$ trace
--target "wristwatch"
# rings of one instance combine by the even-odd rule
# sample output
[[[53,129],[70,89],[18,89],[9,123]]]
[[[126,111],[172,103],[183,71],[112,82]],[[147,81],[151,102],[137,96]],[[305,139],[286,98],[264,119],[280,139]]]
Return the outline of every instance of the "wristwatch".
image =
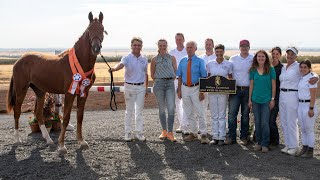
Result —
[[[275,100],[276,99],[272,97],[271,100]]]
[[[310,110],[313,110],[315,108],[313,107],[309,107]]]

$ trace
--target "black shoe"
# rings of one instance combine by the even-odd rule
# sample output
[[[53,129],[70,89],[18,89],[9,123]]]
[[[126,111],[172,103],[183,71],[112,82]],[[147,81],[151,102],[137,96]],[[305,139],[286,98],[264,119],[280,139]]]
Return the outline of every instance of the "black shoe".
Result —
[[[219,140],[218,145],[220,146],[225,145],[225,144],[224,140]]]
[[[231,145],[236,143],[236,140],[233,141],[232,139],[228,137],[225,142],[226,145]]]
[[[210,144],[213,145],[217,145],[218,144],[218,140],[214,139],[211,141],[210,140]]]

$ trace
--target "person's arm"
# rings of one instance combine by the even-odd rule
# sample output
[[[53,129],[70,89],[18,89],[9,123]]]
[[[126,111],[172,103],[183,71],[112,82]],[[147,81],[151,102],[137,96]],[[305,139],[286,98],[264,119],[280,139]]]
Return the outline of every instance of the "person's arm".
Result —
[[[309,83],[312,85],[316,85],[314,84],[318,83],[319,77],[316,73],[312,72],[313,75],[314,76],[309,79]]]
[[[120,61],[120,63],[116,64],[114,67],[109,69],[108,71],[111,72],[117,71],[123,68],[124,67],[124,63],[123,65]]]
[[[155,70],[156,66],[155,57],[153,57],[151,61],[150,69],[151,77],[154,81],[154,79]]]
[[[249,90],[249,94],[248,105],[251,110],[252,108],[252,103],[251,99],[252,95],[253,87],[254,80],[252,78],[250,81]]]
[[[172,58],[172,63],[174,71],[175,74],[177,70],[177,66],[176,59],[173,55],[172,57],[171,60]]]
[[[148,60],[146,65],[145,72],[145,86],[146,90],[145,97],[148,97]]]
[[[180,100],[182,97],[181,87],[182,83],[182,77],[180,76],[179,75],[178,82],[177,95]]]
[[[317,88],[310,88],[310,97],[311,95],[309,109],[308,113],[309,117],[313,117],[314,115],[314,109],[315,105],[316,95]]]
[[[270,110],[273,109],[274,105],[275,105],[275,101],[276,87],[276,80],[274,79],[272,79],[272,97],[270,102],[269,105]]]

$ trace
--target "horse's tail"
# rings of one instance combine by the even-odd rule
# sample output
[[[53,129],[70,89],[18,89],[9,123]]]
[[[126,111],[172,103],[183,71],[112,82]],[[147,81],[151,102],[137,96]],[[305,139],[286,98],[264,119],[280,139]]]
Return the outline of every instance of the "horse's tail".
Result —
[[[11,112],[11,111],[15,105],[15,101],[16,97],[13,86],[13,75],[10,82],[10,86],[7,94],[7,112]]]

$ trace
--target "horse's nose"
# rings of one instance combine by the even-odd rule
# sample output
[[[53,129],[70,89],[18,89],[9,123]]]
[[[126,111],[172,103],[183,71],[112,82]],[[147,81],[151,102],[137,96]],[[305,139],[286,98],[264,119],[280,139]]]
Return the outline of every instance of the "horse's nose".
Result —
[[[98,46],[97,46],[94,48],[94,52],[98,54],[99,53],[100,53],[101,48]]]

